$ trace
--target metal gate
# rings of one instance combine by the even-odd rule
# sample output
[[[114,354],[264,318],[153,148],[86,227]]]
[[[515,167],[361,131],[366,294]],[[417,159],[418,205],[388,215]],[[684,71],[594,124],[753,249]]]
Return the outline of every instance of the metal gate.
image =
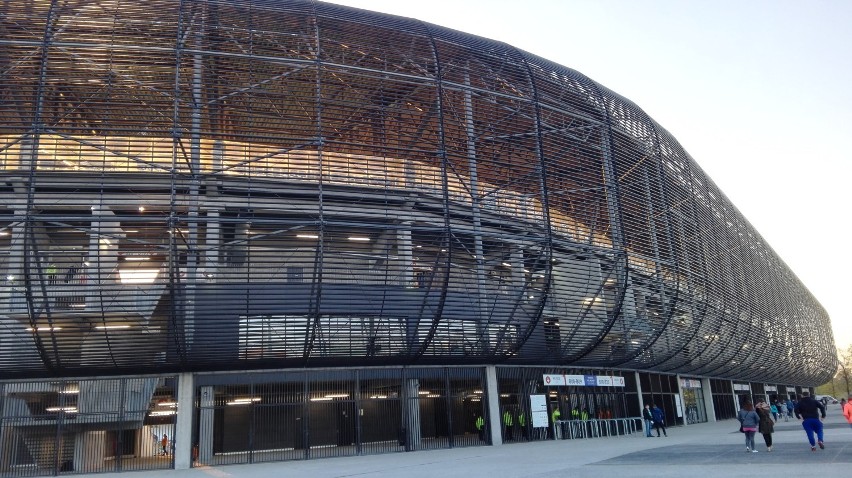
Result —
[[[174,377],[139,377],[84,380],[68,380],[29,382],[9,382],[0,384],[0,411],[0,477],[35,476],[116,471],[165,469],[173,467],[173,440],[176,407]]]
[[[195,437],[195,465],[211,465],[306,459],[327,457],[397,452],[484,444],[475,427],[476,418],[484,412],[482,369],[454,368],[389,369],[262,373],[252,374],[248,381],[244,375],[200,376],[197,390],[199,407]]]

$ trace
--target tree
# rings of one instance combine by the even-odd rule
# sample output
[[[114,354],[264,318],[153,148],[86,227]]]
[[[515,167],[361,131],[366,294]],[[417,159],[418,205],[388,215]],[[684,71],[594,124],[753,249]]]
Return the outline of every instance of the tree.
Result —
[[[846,350],[838,348],[838,370],[833,381],[840,381],[844,387],[840,389],[845,389],[845,393],[844,398],[852,395],[850,387],[850,379],[852,379],[852,345],[849,345]]]

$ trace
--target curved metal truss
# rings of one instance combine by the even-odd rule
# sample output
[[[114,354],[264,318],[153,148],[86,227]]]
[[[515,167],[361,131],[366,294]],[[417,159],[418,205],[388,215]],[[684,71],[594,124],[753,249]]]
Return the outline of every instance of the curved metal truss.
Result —
[[[495,362],[632,368],[784,383],[817,384],[834,372],[834,345],[827,313],[671,135],[629,101],[579,73],[510,46],[410,19],[307,1],[30,1],[0,4],[0,173],[3,177],[0,240],[6,274],[0,305],[0,372],[5,377],[358,364],[463,363]]]

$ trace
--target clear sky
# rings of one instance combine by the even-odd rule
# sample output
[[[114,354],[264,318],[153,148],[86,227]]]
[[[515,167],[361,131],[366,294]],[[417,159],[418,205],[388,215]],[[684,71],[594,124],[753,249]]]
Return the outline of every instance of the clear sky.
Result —
[[[836,345],[845,348],[852,344],[850,231],[852,180],[852,114],[852,1],[846,0],[501,0],[337,0],[332,2],[381,12],[406,16],[498,40],[577,70],[635,102],[666,129],[670,131],[816,297],[831,316]]]

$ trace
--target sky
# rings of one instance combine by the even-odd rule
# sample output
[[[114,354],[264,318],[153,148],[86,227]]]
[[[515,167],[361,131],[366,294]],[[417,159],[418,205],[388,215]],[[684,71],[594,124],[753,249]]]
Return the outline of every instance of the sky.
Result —
[[[845,349],[852,344],[852,306],[849,299],[850,252],[852,165],[849,142],[852,133],[852,0],[535,0],[448,0],[412,1],[390,0],[331,0],[335,3],[413,18],[497,40],[574,69],[631,100],[671,133],[812,293],[830,315],[836,345]]]

